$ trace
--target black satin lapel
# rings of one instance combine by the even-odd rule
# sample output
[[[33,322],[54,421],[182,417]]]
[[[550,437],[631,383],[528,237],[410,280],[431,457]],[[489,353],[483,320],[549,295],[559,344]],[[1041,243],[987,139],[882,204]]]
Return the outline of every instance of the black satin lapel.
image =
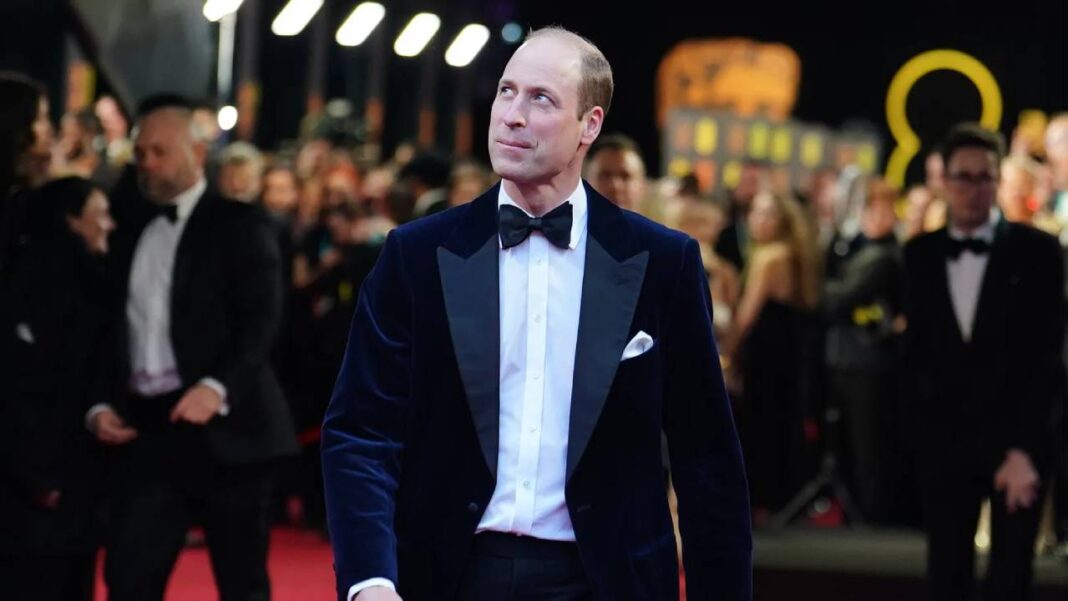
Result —
[[[188,291],[193,272],[194,254],[205,252],[207,243],[206,239],[211,227],[211,217],[215,200],[208,193],[201,197],[184,227],[175,255],[172,279],[171,298],[172,311],[182,304],[182,300]]]
[[[1005,231],[1004,222],[999,221],[994,241],[991,247],[989,258],[982,280],[974,318],[971,341],[984,337],[986,330],[996,325],[995,316],[1004,314],[1001,308],[1006,299],[1006,295],[1012,292],[1011,287],[1013,283],[1010,277],[1011,267],[1014,261],[1008,256],[1012,250],[1004,245]]]
[[[950,287],[948,271],[948,249],[950,241],[947,230],[943,228],[938,234],[938,241],[935,256],[931,258],[931,265],[934,289],[937,295],[937,305],[941,310],[946,333],[953,337],[953,341],[960,346],[964,344],[963,326],[959,321],[954,308],[952,294]]]
[[[438,247],[438,262],[450,332],[462,380],[485,461],[492,474],[496,478],[499,437],[499,296],[498,237],[490,236],[482,247],[466,259],[443,247]]]
[[[645,274],[649,252],[644,251],[618,263],[591,235],[588,239],[576,349],[567,457],[567,478],[570,478],[583,454],[601,413],[625,347]]]

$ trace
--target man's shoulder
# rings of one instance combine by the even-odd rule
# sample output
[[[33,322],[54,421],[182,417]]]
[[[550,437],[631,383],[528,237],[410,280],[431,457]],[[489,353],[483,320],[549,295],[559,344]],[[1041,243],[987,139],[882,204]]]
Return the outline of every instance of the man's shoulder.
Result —
[[[1005,222],[1001,225],[1005,242],[1031,250],[1059,255],[1060,247],[1058,239],[1052,235],[1030,226],[1011,222]]]
[[[906,263],[910,263],[915,260],[922,258],[928,257],[938,250],[939,240],[945,237],[946,233],[945,228],[920,234],[907,241],[903,248],[903,253]]]
[[[413,244],[422,245],[439,246],[445,241],[451,232],[453,232],[470,210],[472,204],[468,203],[464,205],[453,207],[412,220],[399,226],[392,231],[391,235],[397,238],[405,246]]]
[[[625,222],[639,244],[651,248],[659,248],[672,249],[681,252],[691,237],[684,233],[666,226],[640,214],[626,209],[620,209]]]

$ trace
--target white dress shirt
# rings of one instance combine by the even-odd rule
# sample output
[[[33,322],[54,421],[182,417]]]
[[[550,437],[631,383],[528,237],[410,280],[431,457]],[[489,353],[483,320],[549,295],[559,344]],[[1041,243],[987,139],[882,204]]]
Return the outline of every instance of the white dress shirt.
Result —
[[[566,506],[564,492],[571,401],[586,244],[587,202],[585,188],[580,184],[567,200],[574,206],[569,248],[559,249],[536,231],[523,243],[501,251],[499,263],[500,322],[500,408],[496,488],[477,529],[526,535],[546,540],[575,541],[575,537]],[[498,205],[515,204],[501,185]]]
[[[947,259],[946,266],[951,300],[956,318],[965,343],[970,341],[982,284],[990,253],[977,254],[965,249],[957,259]],[[995,226],[995,219],[993,215],[988,222],[969,235],[952,226],[948,226],[948,235],[951,239],[960,240],[971,238],[983,240],[990,244],[994,242]]]
[[[138,241],[131,267],[126,307],[130,370],[129,391],[144,397],[154,397],[179,390],[183,386],[170,337],[170,305],[173,271],[177,248],[189,218],[206,189],[206,182],[202,177],[194,186],[177,196],[173,202],[177,207],[177,219],[173,223],[164,215],[157,216],[147,224]],[[222,397],[223,403],[219,410],[220,416],[228,413],[225,387],[215,379],[205,377],[199,383],[210,387]],[[92,406],[85,419],[89,425],[95,415],[111,407],[105,403]]]
[[[499,439],[496,487],[476,531],[496,531],[558,541],[576,540],[565,501],[566,465],[573,379],[587,236],[587,195],[582,182],[566,200],[574,206],[569,248],[559,249],[538,232],[533,232],[525,242],[499,252],[500,389]],[[359,583],[349,589],[350,600],[363,589],[373,586],[395,587],[388,579],[374,578]],[[498,205],[517,205],[500,186]]]

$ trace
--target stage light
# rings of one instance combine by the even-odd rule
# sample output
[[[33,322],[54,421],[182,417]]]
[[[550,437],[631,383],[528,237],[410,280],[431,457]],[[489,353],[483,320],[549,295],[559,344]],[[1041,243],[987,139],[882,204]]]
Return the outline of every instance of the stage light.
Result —
[[[448,64],[454,67],[464,67],[471,63],[489,39],[490,32],[485,26],[478,24],[469,24],[461,31],[447,49],[445,59]]]
[[[290,0],[275,17],[271,27],[273,33],[280,36],[294,36],[300,33],[323,5],[324,0]]]
[[[236,108],[228,105],[219,109],[217,117],[219,127],[224,131],[230,131],[235,127],[238,120],[238,112]]]
[[[439,17],[430,13],[419,13],[412,18],[402,31],[395,41],[394,49],[397,54],[404,57],[414,57],[421,53],[440,27],[441,22]]]
[[[354,47],[363,43],[383,19],[385,14],[385,7],[377,2],[363,2],[357,6],[339,28],[336,34],[336,41],[343,46]]]
[[[206,19],[212,22],[216,22],[220,20],[224,17],[237,11],[243,2],[243,0],[207,0],[204,5],[202,12]]]
[[[510,22],[503,27],[501,31],[502,40],[509,44],[515,44],[522,38],[522,28],[518,23]]]

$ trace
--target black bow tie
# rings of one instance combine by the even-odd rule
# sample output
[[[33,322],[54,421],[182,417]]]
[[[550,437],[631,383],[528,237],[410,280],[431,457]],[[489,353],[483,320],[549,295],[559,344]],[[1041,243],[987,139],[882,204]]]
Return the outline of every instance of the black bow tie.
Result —
[[[521,209],[512,205],[502,205],[499,209],[499,231],[502,247],[506,249],[520,244],[529,236],[532,231],[541,231],[548,241],[559,248],[564,249],[569,246],[571,235],[573,206],[570,202],[566,202],[542,217],[530,217]]]
[[[176,204],[160,205],[153,204],[154,215],[158,216],[160,215],[165,216],[170,223],[175,223],[178,218],[178,207]]]
[[[980,255],[988,253],[990,249],[990,243],[982,239],[974,238],[969,238],[961,240],[950,238],[947,245],[947,254],[951,259],[958,259],[963,251],[970,251],[976,255]]]

